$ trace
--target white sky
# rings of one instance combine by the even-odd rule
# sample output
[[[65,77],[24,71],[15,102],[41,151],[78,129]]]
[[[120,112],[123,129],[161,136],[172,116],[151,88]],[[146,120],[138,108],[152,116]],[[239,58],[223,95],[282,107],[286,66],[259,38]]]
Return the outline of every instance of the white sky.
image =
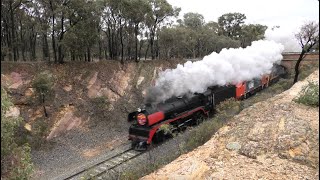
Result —
[[[247,24],[259,24],[266,25],[271,28],[273,26],[280,26],[276,35],[273,34],[272,37],[289,36],[293,39],[293,34],[297,32],[299,27],[303,24],[310,21],[314,21],[319,22],[319,0],[247,0],[217,0],[219,1],[211,0],[167,0],[172,6],[181,7],[180,18],[182,18],[185,13],[189,12],[193,12],[201,14],[204,16],[206,22],[211,21],[217,22],[220,16],[226,13],[230,13],[237,12],[245,14],[247,18],[245,22]],[[266,35],[270,34],[270,29],[267,29]]]

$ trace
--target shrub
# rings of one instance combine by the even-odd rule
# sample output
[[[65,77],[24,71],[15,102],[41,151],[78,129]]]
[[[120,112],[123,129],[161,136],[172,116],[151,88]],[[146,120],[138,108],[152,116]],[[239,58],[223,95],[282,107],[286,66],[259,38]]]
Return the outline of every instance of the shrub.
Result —
[[[238,113],[241,109],[240,107],[241,103],[242,102],[238,101],[234,98],[229,98],[231,99],[228,99],[222,102],[218,105],[217,104],[216,109],[217,113]]]
[[[105,111],[109,105],[110,104],[107,98],[108,97],[103,96],[99,96],[101,97],[96,97],[92,99],[91,100],[91,101],[94,105],[97,111]]]
[[[308,85],[304,87],[304,89],[301,93],[301,94],[298,98],[294,99],[295,102],[303,104],[310,106],[319,106],[319,85],[312,82],[308,82],[310,83]]]
[[[33,124],[32,125],[32,132],[30,141],[32,148],[39,149],[43,145],[47,143],[46,139],[45,139],[50,129],[49,122],[48,124],[48,119],[41,117],[42,118],[37,118]]]
[[[53,83],[53,75],[48,72],[44,71],[36,76],[34,80],[33,79],[32,87],[34,87],[39,98],[41,103],[44,103],[44,99],[46,95],[47,96],[52,93]]]
[[[169,124],[164,124],[160,126],[159,130],[162,131],[164,131],[162,132],[166,135],[173,135],[172,132],[173,126]]]
[[[16,179],[28,179],[32,172],[33,166],[31,162],[30,153],[30,148],[28,144],[21,145],[17,144],[17,137],[14,137],[18,127],[22,125],[22,118],[6,117],[5,115],[8,110],[12,104],[5,90],[1,86],[1,179],[7,179],[5,178]]]

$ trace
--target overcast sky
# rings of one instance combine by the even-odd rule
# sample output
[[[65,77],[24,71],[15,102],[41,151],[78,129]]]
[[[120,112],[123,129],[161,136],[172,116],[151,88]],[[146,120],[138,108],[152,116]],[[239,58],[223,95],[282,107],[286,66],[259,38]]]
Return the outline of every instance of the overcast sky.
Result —
[[[226,13],[230,13],[237,12],[245,14],[247,18],[245,22],[246,24],[250,24],[254,23],[259,24],[266,25],[271,28],[273,26],[280,26],[280,27],[276,35],[273,34],[272,36],[280,36],[285,35],[293,37],[293,34],[298,31],[299,27],[306,22],[313,21],[319,22],[319,0],[167,0],[172,6],[181,7],[180,17],[182,18],[184,13],[191,12],[195,12],[203,15],[206,22],[211,21],[217,21],[220,16]],[[266,32],[266,34],[270,34],[270,32]]]

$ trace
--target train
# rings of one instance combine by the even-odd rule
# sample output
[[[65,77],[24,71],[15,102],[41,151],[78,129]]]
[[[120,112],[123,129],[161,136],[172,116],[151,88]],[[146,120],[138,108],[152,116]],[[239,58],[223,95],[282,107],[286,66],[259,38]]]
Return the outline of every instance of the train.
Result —
[[[263,75],[261,78],[256,78],[249,81],[245,81],[235,84],[230,84],[223,86],[209,86],[206,91],[202,93],[195,93],[192,95],[186,95],[177,97],[173,97],[163,102],[156,104],[146,104],[139,108],[135,111],[128,114],[128,122],[133,122],[129,128],[129,135],[128,139],[132,142],[132,147],[136,150],[146,150],[149,145],[153,143],[157,143],[163,141],[168,135],[171,136],[174,132],[178,132],[185,127],[192,125],[197,125],[214,113],[215,107],[217,105],[221,102],[233,97],[238,100],[242,100],[247,98],[259,91],[278,81],[281,78],[286,77],[287,73],[287,69],[283,65],[274,64],[270,74]]]

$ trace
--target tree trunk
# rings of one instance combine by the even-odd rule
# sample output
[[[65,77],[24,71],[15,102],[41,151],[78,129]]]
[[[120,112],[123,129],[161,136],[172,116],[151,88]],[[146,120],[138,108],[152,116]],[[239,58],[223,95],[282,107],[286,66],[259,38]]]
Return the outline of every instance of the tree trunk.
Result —
[[[35,28],[33,25],[31,29],[30,42],[30,44],[31,58],[29,59],[36,60],[36,42],[37,32],[35,32]]]
[[[59,39],[58,50],[58,54],[59,58],[58,60],[60,64],[63,64],[64,62],[64,55],[62,49],[62,42],[64,34],[64,15],[62,12],[61,21],[61,30]]]
[[[8,53],[8,60],[11,61],[12,61],[12,49],[11,51],[12,45],[12,40],[9,27],[10,26],[9,23],[10,21],[8,16],[7,15],[5,19],[6,19],[5,23],[6,21],[5,25],[6,29],[5,27],[7,35],[7,36],[6,40],[7,38],[7,45],[8,49],[6,53],[7,55]]]
[[[98,47],[99,53],[98,51],[99,55],[98,53],[99,59],[100,62],[102,59],[102,49],[101,34],[101,30],[99,26],[98,29],[98,39],[99,37],[98,42]]]
[[[21,52],[23,61],[26,61],[25,54],[25,45],[23,33],[22,22],[20,19],[20,32],[21,46]]]
[[[142,40],[140,40],[139,54],[138,56],[139,56],[138,60],[135,62],[139,62],[141,58],[141,53],[142,47],[144,43],[144,41]]]
[[[42,36],[43,38],[42,44],[43,48],[42,46],[43,50],[43,56],[44,60],[50,61],[49,48],[47,37],[47,32],[44,32]]]
[[[147,48],[145,52],[145,61],[147,59],[147,55],[149,48],[150,44],[148,42]]]
[[[71,61],[75,61],[75,51],[73,50],[70,51]]]
[[[150,42],[151,56],[152,60],[156,59],[155,58],[154,49],[154,34],[153,29],[150,34]]]
[[[302,48],[302,50],[295,66],[295,75],[293,84],[295,84],[298,80],[299,71],[300,63],[304,58],[305,57],[305,53],[308,53],[316,43],[315,41],[314,43],[310,44],[306,50],[305,51],[305,46],[306,46],[305,44]]]
[[[91,52],[89,47],[87,47],[87,58],[88,62],[91,62]]]
[[[107,48],[107,46],[104,51],[105,59],[107,60],[108,59]]]
[[[14,16],[14,12],[13,12],[14,10],[12,6],[13,4],[11,3],[13,3],[11,0],[9,7],[11,22],[11,44],[10,51],[11,49],[10,53],[13,53],[13,60],[16,61],[17,61],[16,48],[15,32],[15,25]]]
[[[55,17],[54,10],[53,8],[52,1],[50,0],[50,6],[52,14],[52,35],[51,33],[52,41],[52,46],[54,57],[54,62],[56,63],[58,62],[56,49],[55,38],[55,29],[54,31]]]
[[[123,31],[122,33],[123,29],[121,19],[119,20],[120,30],[120,38],[121,52],[121,64],[124,64],[124,51],[123,36]]]
[[[109,54],[109,58],[112,59],[113,59],[113,49],[112,51],[113,48],[113,44],[112,46],[113,43],[112,38],[111,29],[108,25],[108,42]]]
[[[138,27],[139,23],[135,24],[135,61],[138,62]],[[140,48],[141,50],[141,45]]]
[[[160,50],[159,43],[158,38],[159,40],[158,33],[157,35],[157,40],[155,42],[155,58],[160,59]]]

